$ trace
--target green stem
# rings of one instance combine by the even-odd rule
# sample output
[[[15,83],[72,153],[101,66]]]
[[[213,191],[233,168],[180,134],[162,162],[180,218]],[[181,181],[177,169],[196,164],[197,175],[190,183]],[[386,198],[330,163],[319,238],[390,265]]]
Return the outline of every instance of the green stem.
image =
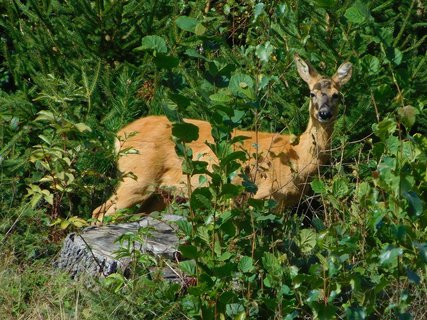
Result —
[[[404,20],[401,28],[398,34],[393,43],[393,46],[396,47],[397,45],[397,44],[402,36],[405,29],[407,25],[410,15],[411,11],[412,11],[415,1],[416,0],[412,0],[410,7]]]

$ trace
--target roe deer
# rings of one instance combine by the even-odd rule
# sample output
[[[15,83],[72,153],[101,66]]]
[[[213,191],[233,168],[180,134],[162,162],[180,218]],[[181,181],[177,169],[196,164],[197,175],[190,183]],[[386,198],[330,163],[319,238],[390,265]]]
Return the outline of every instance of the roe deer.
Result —
[[[322,77],[311,65],[295,55],[294,59],[300,77],[308,84],[310,91],[309,116],[307,128],[294,144],[289,135],[251,131],[234,130],[233,136],[244,136],[248,138],[234,147],[244,149],[249,155],[257,154],[256,159],[250,159],[241,165],[251,176],[256,176],[254,183],[258,188],[254,197],[258,199],[272,198],[278,202],[280,208],[291,205],[298,201],[306,189],[307,180],[318,172],[319,166],[326,162],[334,120],[337,114],[337,107],[340,101],[339,89],[351,78],[352,66],[349,62],[343,63],[332,78]],[[113,215],[117,210],[131,207],[137,204],[142,204],[143,212],[148,213],[165,207],[163,201],[153,196],[162,189],[171,190],[174,196],[187,196],[187,177],[182,174],[182,160],[177,156],[172,138],[172,124],[165,116],[149,116],[137,120],[124,127],[117,133],[116,152],[131,148],[138,152],[121,155],[118,161],[118,169],[126,175],[111,198],[93,211],[93,218],[102,221],[104,215]],[[194,158],[208,163],[210,168],[218,160],[206,143],[214,143],[211,133],[211,124],[205,121],[185,119],[186,122],[196,125],[199,129],[199,138],[187,145],[192,148]],[[191,181],[191,190],[199,186],[199,176],[192,176]]]

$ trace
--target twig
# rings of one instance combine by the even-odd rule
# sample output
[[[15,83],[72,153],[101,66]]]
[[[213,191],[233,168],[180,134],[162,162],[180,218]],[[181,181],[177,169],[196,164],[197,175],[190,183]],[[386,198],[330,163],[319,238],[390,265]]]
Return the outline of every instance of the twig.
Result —
[[[368,134],[370,135],[365,136],[365,137],[358,140],[351,141],[346,143],[346,145],[355,144],[362,142],[365,140],[366,140],[372,136],[374,134],[372,133]],[[329,151],[331,152],[339,150],[343,147],[342,146],[338,146],[340,147],[332,148],[324,151]]]
[[[378,123],[380,120],[379,112],[377,106],[375,99],[373,95],[372,90],[371,91],[371,99],[375,109],[376,117]]]
[[[20,213],[6,233],[3,239],[3,241],[2,245],[4,245],[5,241],[9,235],[10,235],[23,214],[23,213],[29,205],[28,203],[26,206],[27,207],[24,207]]]
[[[86,241],[81,235],[82,234],[77,234],[82,240],[86,246],[93,259],[98,266],[103,275],[104,276],[108,276],[108,274],[104,273],[103,267],[99,262],[95,255],[94,254],[92,249],[88,243]]]

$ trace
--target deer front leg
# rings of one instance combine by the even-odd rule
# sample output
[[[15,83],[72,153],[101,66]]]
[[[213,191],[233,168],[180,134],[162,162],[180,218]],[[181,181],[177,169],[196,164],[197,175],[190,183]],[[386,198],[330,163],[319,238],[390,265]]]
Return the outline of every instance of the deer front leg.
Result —
[[[114,194],[104,203],[93,211],[92,216],[96,224],[101,224],[105,216],[112,216],[118,211],[122,209],[127,209],[132,207],[138,204],[142,204],[149,199],[155,190],[155,186],[149,184],[144,181],[140,181],[128,177],[120,184]]]

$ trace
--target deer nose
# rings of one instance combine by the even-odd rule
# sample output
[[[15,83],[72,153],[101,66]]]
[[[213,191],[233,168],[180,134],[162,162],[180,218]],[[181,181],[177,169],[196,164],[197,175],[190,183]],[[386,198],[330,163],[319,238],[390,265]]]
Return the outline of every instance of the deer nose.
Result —
[[[318,117],[319,115],[319,120],[324,121],[326,121],[332,118],[332,113],[329,107],[330,106],[324,105],[319,109]]]

